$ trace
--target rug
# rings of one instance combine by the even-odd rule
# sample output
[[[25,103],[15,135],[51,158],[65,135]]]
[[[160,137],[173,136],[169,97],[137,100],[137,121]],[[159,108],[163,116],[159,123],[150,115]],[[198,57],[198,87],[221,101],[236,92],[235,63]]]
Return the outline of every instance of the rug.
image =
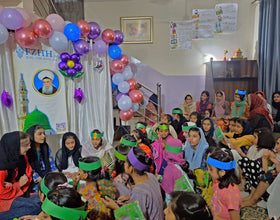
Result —
[[[266,209],[258,206],[256,207],[245,207],[241,209],[241,220],[263,220],[267,219],[268,216],[267,211]]]

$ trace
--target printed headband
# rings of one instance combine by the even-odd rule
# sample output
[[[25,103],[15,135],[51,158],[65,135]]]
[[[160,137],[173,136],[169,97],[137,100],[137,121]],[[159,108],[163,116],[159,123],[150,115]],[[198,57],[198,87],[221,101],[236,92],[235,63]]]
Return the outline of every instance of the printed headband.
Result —
[[[61,219],[73,220],[82,219],[86,219],[86,217],[88,213],[85,211],[84,210],[85,206],[84,206],[77,208],[71,208],[63,207],[59,206],[52,202],[46,197],[41,207],[42,210],[46,213],[53,217]]]
[[[185,131],[189,131],[191,129],[189,128],[197,127],[197,125],[192,125],[190,126],[182,126],[182,130]]]
[[[147,170],[149,166],[145,164],[144,164],[137,159],[133,151],[134,148],[133,148],[129,151],[128,155],[128,159],[132,166],[138,170],[141,171]]]
[[[222,162],[212,158],[209,155],[207,162],[208,164],[220,169],[225,170],[230,170],[235,168],[236,166],[236,162],[234,161],[226,162]]]
[[[140,123],[138,123],[134,126],[137,128],[146,129],[146,126]]]
[[[88,171],[96,170],[101,167],[101,163],[99,159],[98,161],[92,163],[88,163],[82,162],[82,157],[79,161],[79,167],[81,170]]]
[[[175,114],[183,114],[183,112],[180,108],[179,110],[172,110],[172,113]]]
[[[163,124],[162,124],[158,126],[159,129],[164,130],[169,130],[169,125]]]
[[[168,152],[175,153],[181,153],[182,151],[182,147],[174,147],[166,144],[166,148],[165,148]]]
[[[91,137],[95,139],[100,138],[102,138],[104,134],[104,132],[100,133],[94,132],[95,133],[91,133]]]
[[[47,195],[50,190],[46,187],[45,182],[44,184],[45,177],[41,180],[40,185],[41,190],[44,195]]]
[[[120,160],[123,161],[125,161],[127,156],[120,153],[116,150],[114,152],[115,157]]]
[[[120,140],[120,143],[127,146],[131,146],[132,147],[137,146],[137,142],[133,142],[129,141],[122,137]]]
[[[235,94],[242,95],[246,95],[246,91],[239,90],[235,90]]]

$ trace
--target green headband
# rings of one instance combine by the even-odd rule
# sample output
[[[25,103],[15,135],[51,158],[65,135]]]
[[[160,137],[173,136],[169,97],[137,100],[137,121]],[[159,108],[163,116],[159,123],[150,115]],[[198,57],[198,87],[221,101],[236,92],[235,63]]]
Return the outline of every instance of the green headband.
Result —
[[[122,161],[126,161],[126,157],[128,156],[120,154],[116,149],[114,152],[115,157],[120,160]]]
[[[147,129],[146,128],[146,126],[140,123],[138,123],[134,126],[137,128]]]
[[[172,113],[175,114],[183,114],[183,112],[180,108],[179,110],[172,110]]]
[[[95,133],[91,133],[91,137],[95,139],[100,138],[102,138],[104,133],[104,132],[98,134],[97,132],[93,132]]]
[[[181,153],[182,151],[182,147],[174,147],[166,144],[166,148],[165,149],[170,152],[173,153]]]
[[[81,161],[81,158],[79,161],[79,168],[82,170],[87,171],[91,171],[96,170],[101,167],[101,163],[99,159],[98,161],[91,163],[86,163]]]
[[[69,220],[86,219],[88,212],[84,211],[83,212],[84,206],[79,208],[72,208],[62,207],[57,205],[52,202],[47,198],[46,197],[41,207],[42,210],[46,213],[53,217],[65,220]]]
[[[162,130],[169,130],[169,125],[163,124],[161,125],[159,125],[158,128]]]
[[[47,195],[50,190],[46,187],[45,182],[44,184],[45,177],[41,180],[40,184],[40,188],[43,194],[46,195]]]
[[[191,129],[189,128],[198,127],[195,125],[191,125],[193,126],[182,126],[182,130],[185,131],[189,131]]]
[[[129,141],[122,137],[120,140],[120,143],[127,146],[131,146],[132,147],[137,146],[137,142],[133,142]]]

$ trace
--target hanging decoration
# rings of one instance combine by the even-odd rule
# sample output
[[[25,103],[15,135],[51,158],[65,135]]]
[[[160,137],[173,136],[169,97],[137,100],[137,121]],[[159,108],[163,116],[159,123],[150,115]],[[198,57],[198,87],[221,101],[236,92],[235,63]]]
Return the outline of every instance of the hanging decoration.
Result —
[[[1,100],[2,104],[9,108],[11,108],[11,107],[13,103],[13,102],[12,98],[10,94],[4,90],[2,93],[1,98]]]
[[[79,20],[75,24],[70,21],[65,21],[59,14],[50,14],[44,19],[38,19],[31,24],[31,18],[26,10],[22,8],[5,8],[0,5],[0,44],[4,44],[9,39],[9,30],[15,30],[14,38],[17,44],[24,48],[32,48],[40,43],[39,39],[48,39],[53,49],[60,53],[61,62],[57,63],[61,74],[73,80],[84,75],[82,71],[83,67],[80,61],[80,56],[87,56],[92,51],[96,57],[93,68],[101,74],[104,69],[104,62],[100,57],[107,53],[110,58],[109,64],[111,76],[112,91],[119,90],[116,98],[120,111],[119,115],[122,120],[127,121],[133,117],[133,113],[139,109],[139,104],[143,99],[143,93],[138,88],[138,83],[133,77],[134,75],[129,65],[130,61],[129,57],[122,53],[120,46],[124,40],[124,34],[119,30],[106,29],[102,31],[98,23],[94,22],[88,22],[84,20]],[[7,107],[12,106],[12,99],[10,95],[4,91],[1,97],[2,103]],[[81,88],[75,90],[74,98],[80,103],[85,98]],[[72,54],[68,54],[70,44],[73,44],[76,53]]]
[[[80,56],[77,54],[73,54],[71,55],[67,53],[63,53],[60,55],[61,61],[58,65],[59,69],[59,70],[61,74],[74,80],[74,78],[77,78],[83,75],[84,73],[85,72],[81,72],[83,68],[82,64],[80,62]]]
[[[82,89],[80,88],[76,89],[75,90],[74,99],[78,101],[80,104],[84,98],[84,94]]]

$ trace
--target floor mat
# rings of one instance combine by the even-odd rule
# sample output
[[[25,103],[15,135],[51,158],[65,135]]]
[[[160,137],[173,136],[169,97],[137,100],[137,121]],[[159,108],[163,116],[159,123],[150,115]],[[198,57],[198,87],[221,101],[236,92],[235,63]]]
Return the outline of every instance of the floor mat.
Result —
[[[258,207],[245,207],[241,209],[241,220],[264,220],[268,217],[267,210],[264,208],[260,207],[256,206]]]

